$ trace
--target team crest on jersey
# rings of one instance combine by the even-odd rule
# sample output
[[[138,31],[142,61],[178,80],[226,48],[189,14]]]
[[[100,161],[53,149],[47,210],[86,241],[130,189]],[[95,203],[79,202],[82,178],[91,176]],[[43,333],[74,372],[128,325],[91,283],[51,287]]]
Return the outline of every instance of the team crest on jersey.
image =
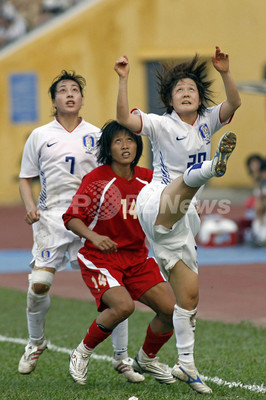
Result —
[[[205,123],[201,125],[200,124],[199,131],[203,139],[209,143],[211,138],[210,132],[208,127],[206,123]]]
[[[50,257],[50,251],[48,250],[43,250],[41,254],[42,257],[44,261],[47,261]]]
[[[85,148],[87,153],[91,153],[91,152],[95,147],[95,139],[94,137],[90,135],[87,135],[83,137],[83,144]]]

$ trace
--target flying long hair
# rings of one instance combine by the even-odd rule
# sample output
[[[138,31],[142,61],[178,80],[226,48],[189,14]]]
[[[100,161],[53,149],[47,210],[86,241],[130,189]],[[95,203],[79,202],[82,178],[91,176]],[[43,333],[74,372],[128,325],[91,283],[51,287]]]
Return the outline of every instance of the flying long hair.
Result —
[[[196,84],[199,92],[199,96],[201,100],[201,104],[198,110],[198,114],[202,115],[206,109],[209,103],[215,103],[211,98],[213,92],[209,89],[213,81],[207,80],[207,61],[200,62],[197,53],[191,60],[175,65],[170,64],[166,63],[161,64],[162,71],[157,70],[155,74],[157,81],[157,86],[158,92],[162,101],[166,108],[167,113],[172,113],[173,108],[170,104],[172,97],[172,89],[176,86],[177,82],[185,78],[189,78],[193,80]]]

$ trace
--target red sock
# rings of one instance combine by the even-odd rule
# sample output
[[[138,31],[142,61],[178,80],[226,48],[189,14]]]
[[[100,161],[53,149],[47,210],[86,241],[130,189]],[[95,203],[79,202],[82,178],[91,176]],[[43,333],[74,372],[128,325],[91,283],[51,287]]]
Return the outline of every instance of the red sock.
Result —
[[[143,345],[142,348],[148,357],[153,358],[154,358],[163,345],[169,340],[173,333],[173,330],[169,333],[160,335],[159,334],[155,334],[151,329],[150,325],[149,324],[147,331],[145,340]]]
[[[96,320],[94,320],[94,321],[89,328],[87,333],[83,341],[84,346],[85,346],[90,349],[94,349],[97,345],[105,340],[112,332],[105,332],[97,326]]]

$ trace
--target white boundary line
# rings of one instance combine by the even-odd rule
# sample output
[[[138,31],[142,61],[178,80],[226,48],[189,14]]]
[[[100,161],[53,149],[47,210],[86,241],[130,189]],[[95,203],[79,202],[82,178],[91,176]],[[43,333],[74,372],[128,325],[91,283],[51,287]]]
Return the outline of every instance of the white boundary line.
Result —
[[[0,342],[8,342],[18,344],[27,345],[28,341],[28,340],[17,338],[7,337],[0,335]],[[52,350],[60,353],[71,354],[72,350],[70,350],[64,347],[59,347],[55,345],[48,341],[47,345],[49,350]],[[91,357],[95,359],[111,362],[113,358],[105,355],[98,355],[93,353]]]
[[[204,380],[212,382],[220,386],[228,386],[229,388],[238,387],[252,392],[261,393],[266,393],[266,388],[263,384],[259,386],[260,385],[245,385],[240,382],[229,382],[219,378],[220,377],[210,377],[201,375]],[[7,342],[19,344],[26,345],[28,341],[24,339],[8,337],[0,335],[0,342]],[[48,341],[48,349],[58,352],[67,354],[71,354],[71,350],[63,347],[59,347],[52,344]],[[92,358],[100,360],[112,362],[112,357],[107,356],[103,355],[92,354]]]

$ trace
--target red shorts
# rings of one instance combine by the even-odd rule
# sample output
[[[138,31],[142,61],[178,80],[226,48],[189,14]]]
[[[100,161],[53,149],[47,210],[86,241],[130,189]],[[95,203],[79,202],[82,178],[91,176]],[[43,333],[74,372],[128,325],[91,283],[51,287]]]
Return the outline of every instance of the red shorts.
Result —
[[[165,280],[154,258],[150,257],[144,259],[141,263],[132,265],[132,258],[128,252],[124,252],[120,249],[115,253],[106,254],[100,252],[90,253],[90,259],[85,258],[83,254],[78,253],[78,261],[80,266],[83,279],[86,284],[95,298],[98,311],[103,311],[106,307],[101,300],[103,293],[110,288],[118,286],[124,286],[131,296],[133,300],[138,300],[148,289]]]

